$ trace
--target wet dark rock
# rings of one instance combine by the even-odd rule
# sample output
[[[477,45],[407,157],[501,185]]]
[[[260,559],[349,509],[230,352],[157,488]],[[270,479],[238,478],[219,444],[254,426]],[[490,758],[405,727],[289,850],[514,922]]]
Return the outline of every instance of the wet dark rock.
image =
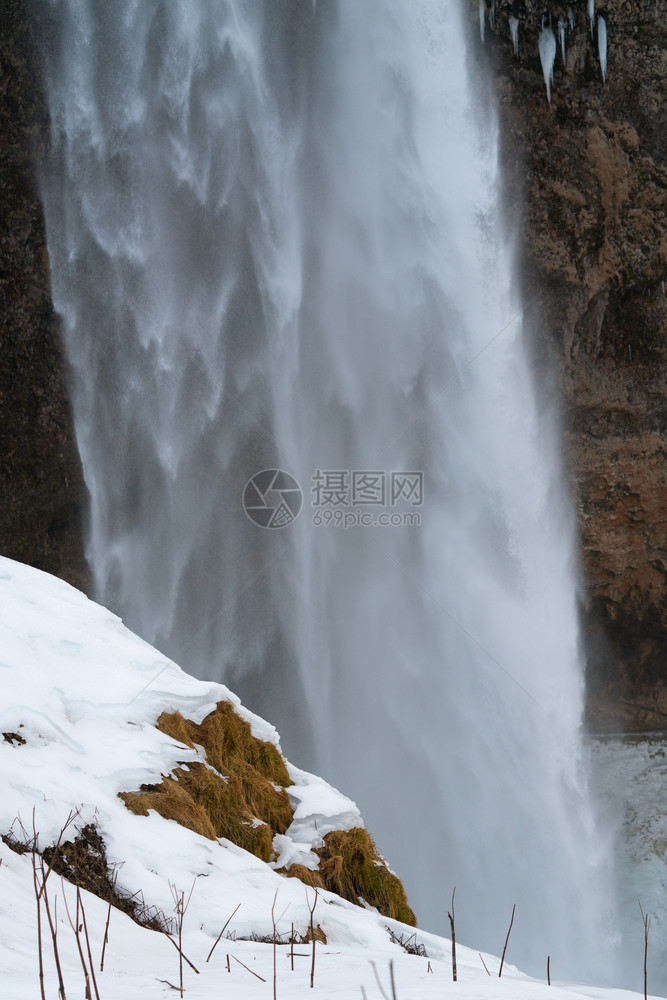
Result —
[[[592,38],[586,2],[542,4],[496,0],[492,27],[487,16],[484,47],[479,42],[479,7],[471,0],[469,18],[477,74],[490,70],[500,110],[507,213],[519,229],[523,289],[538,368],[557,370],[566,436],[566,462],[578,514],[584,587],[582,614],[588,662],[589,720],[597,728],[664,728],[666,707],[663,683],[667,670],[667,203],[667,127],[664,97],[667,87],[667,24],[662,7],[653,0],[628,0],[607,7],[596,0],[596,15],[605,17],[608,39],[606,83],[602,79],[596,29]],[[565,62],[558,45],[549,105],[538,50],[538,32],[550,23],[557,40],[559,19],[567,22]],[[519,52],[514,56],[508,17],[519,18]],[[569,26],[569,9],[574,15],[574,31]]]
[[[48,138],[48,122],[40,87],[40,73],[24,3],[4,1],[2,9],[2,32],[0,36],[0,217],[3,222],[0,232],[0,553],[59,575],[85,590],[89,579],[83,554],[82,527],[86,498],[72,424],[67,391],[67,374],[60,345],[58,323],[51,302],[44,224],[35,176],[35,165],[43,155]]]

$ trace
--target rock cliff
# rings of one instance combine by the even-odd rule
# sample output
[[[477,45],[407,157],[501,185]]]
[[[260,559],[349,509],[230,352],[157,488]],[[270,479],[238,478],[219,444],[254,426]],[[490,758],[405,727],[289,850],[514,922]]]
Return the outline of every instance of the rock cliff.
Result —
[[[0,39],[0,217],[3,221],[0,237],[0,547],[1,553],[56,574],[85,590],[87,577],[82,541],[82,512],[86,501],[68,402],[65,367],[60,347],[57,319],[52,308],[42,212],[36,184],[34,165],[43,153],[48,136],[48,120],[39,86],[40,72],[23,3],[6,0],[2,6],[2,35]]]
[[[559,376],[566,438],[566,463],[578,512],[584,591],[582,614],[589,669],[589,719],[596,728],[667,728],[667,361],[667,130],[665,118],[667,83],[667,23],[663,5],[652,0],[626,0],[603,6],[593,0],[543,6],[530,0],[470,1],[469,18],[477,73],[490,65],[501,118],[501,137],[508,215],[518,225],[523,289],[538,364],[548,357]]]

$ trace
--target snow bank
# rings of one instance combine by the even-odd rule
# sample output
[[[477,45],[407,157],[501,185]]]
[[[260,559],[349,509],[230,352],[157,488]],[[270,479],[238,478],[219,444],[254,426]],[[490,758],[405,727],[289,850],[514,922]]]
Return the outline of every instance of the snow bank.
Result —
[[[245,710],[225,686],[195,680],[126,629],[118,619],[60,580],[0,557],[0,675],[4,681],[0,703],[0,730],[25,740],[0,741],[0,833],[8,831],[18,816],[29,829],[34,812],[41,847],[54,842],[70,809],[80,809],[79,825],[95,822],[105,842],[109,861],[119,864],[119,885],[128,893],[142,892],[147,902],[174,916],[172,888],[192,894],[184,925],[183,950],[200,970],[199,976],[186,967],[186,989],[193,1000],[225,995],[256,1000],[273,996],[273,947],[247,938],[272,934],[271,906],[275,901],[278,932],[306,931],[313,897],[298,880],[280,877],[270,866],[225,840],[209,841],[154,813],[145,818],[129,813],[116,793],[158,780],[179,762],[198,755],[155,729],[153,722],[164,711],[176,711],[198,722],[222,700],[230,700],[258,738],[280,744],[273,726]],[[373,960],[389,992],[388,963],[394,961],[398,1000],[427,1000],[457,995],[458,1000],[598,997],[602,1000],[627,1000],[632,994],[606,990],[548,987],[524,976],[506,962],[502,980],[497,979],[498,958],[482,956],[492,975],[488,976],[477,952],[458,946],[459,983],[451,983],[450,942],[400,924],[321,890],[314,918],[328,938],[318,949],[315,990],[309,988],[310,946],[300,946],[292,972],[285,945],[277,948],[277,992],[280,997],[360,997],[362,984],[370,1000],[381,995],[368,959]],[[38,997],[36,919],[30,854],[18,855],[0,842],[0,964],[4,994],[18,1000]],[[170,984],[178,981],[177,954],[164,936],[141,927],[114,909],[104,972],[97,975],[102,1000],[173,994]],[[278,846],[282,855],[306,857],[328,831],[361,825],[355,803],[316,777],[290,766],[294,822]],[[63,895],[74,905],[74,890],[52,874],[48,885],[53,906],[57,905],[58,940],[68,996],[84,992],[76,944],[64,911]],[[83,892],[94,960],[99,958],[107,911],[105,902]],[[48,938],[44,943],[47,997],[55,996],[57,985]],[[209,964],[205,956],[237,904],[241,905],[228,927],[233,940],[222,940]],[[409,955],[391,937],[389,931],[424,946],[429,957]]]

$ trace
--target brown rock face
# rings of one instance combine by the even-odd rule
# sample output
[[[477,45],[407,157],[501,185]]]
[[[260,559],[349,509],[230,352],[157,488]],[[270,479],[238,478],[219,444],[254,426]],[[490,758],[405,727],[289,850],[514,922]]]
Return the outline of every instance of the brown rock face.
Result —
[[[497,0],[485,8],[485,45],[479,41],[479,3],[470,6],[470,26],[477,36],[474,48],[478,71],[491,63],[500,110],[508,212],[520,221],[523,291],[536,344],[536,363],[547,357],[560,375],[566,434],[566,461],[578,510],[585,591],[583,618],[589,668],[590,722],[599,728],[667,727],[667,543],[667,193],[665,97],[667,90],[667,22],[663,5],[651,0],[632,0],[596,7],[593,35],[585,2],[542,7],[531,0]],[[549,105],[538,45],[540,31],[551,26],[557,47]],[[604,18],[608,42],[606,79],[603,83],[599,48],[600,16]],[[510,17],[518,21],[518,54],[514,53],[510,28]],[[559,20],[564,26],[566,56],[561,55]]]
[[[2,32],[0,40],[0,290],[0,553],[59,575],[85,590],[88,580],[83,554],[81,521],[85,495],[70,414],[64,364],[60,348],[57,322],[51,303],[42,211],[34,179],[34,158],[39,156],[48,135],[48,122],[39,88],[40,75],[23,3],[4,1],[2,8]]]

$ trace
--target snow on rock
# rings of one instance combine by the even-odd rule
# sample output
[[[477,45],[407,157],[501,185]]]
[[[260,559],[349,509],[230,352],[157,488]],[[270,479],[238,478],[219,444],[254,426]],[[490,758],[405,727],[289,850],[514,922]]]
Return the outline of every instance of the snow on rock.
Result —
[[[347,831],[365,825],[354,802],[331,787],[322,779],[299,769],[292,765],[288,765],[289,774],[294,784],[287,789],[294,812],[294,819],[286,834],[295,840],[306,842],[313,847],[320,847],[326,834],[337,830]]]

